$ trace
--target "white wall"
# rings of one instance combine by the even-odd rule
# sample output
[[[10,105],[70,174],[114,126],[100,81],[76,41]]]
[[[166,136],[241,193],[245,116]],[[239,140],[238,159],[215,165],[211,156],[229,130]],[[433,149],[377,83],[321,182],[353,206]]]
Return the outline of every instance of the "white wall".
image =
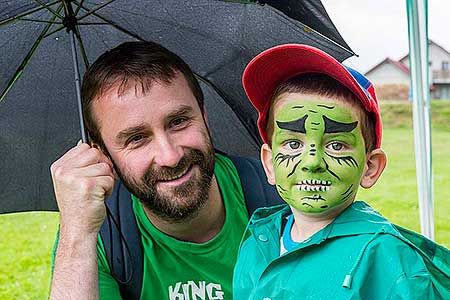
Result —
[[[385,62],[374,70],[367,74],[366,75],[369,79],[374,85],[393,84],[402,84],[409,85],[410,80],[409,75],[404,72],[397,67],[390,63]]]

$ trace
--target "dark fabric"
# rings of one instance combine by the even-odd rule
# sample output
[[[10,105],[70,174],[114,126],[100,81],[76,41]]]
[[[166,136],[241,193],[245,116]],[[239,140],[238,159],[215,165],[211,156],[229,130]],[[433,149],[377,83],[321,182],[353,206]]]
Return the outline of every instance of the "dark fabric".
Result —
[[[124,41],[137,40],[152,40],[160,43],[181,56],[198,75],[206,94],[206,105],[215,146],[231,154],[257,157],[261,141],[256,128],[256,113],[247,99],[241,85],[241,74],[249,60],[263,50],[275,45],[285,43],[303,43],[318,47],[341,61],[354,54],[341,38],[319,1],[282,1],[286,5],[271,3],[297,20],[270,6],[247,1],[194,0],[135,1],[127,0],[106,1],[85,0],[81,8],[72,2],[74,12],[79,19],[79,31],[84,51],[77,49],[80,75],[84,75],[86,64],[92,63],[100,54]],[[37,2],[20,0],[0,2],[0,35],[3,41],[0,45],[0,133],[0,198],[1,204],[0,213],[33,210],[57,210],[49,172],[50,164],[76,143],[80,136],[70,39],[62,24],[64,13],[61,1],[41,1],[50,4],[48,8],[40,8]],[[23,15],[22,20],[13,20],[17,15]],[[325,37],[328,33],[336,43]],[[52,20],[57,23],[53,24],[44,23]],[[31,22],[32,19],[46,22]]]
[[[249,218],[257,208],[273,206],[284,203],[274,186],[268,184],[266,175],[260,161],[254,158],[247,158],[235,156],[228,156],[233,162],[238,172],[246,201]]]
[[[119,288],[124,299],[139,299],[141,291],[143,269],[142,244],[140,235],[133,210],[130,192],[126,188],[120,181],[116,181],[112,195],[106,201],[106,205],[111,213],[107,217],[100,230],[100,234],[102,239],[106,254],[107,259],[113,276],[119,284]]]
[[[143,258],[142,245],[139,231],[137,227],[130,194],[120,181],[117,181],[112,194],[106,201],[107,206],[111,212],[112,216],[108,216],[101,228],[100,233],[107,258],[113,276],[118,282],[121,293],[123,299],[138,299],[141,292],[143,273]],[[249,158],[233,156],[229,156],[236,168],[240,179],[249,214],[250,216],[257,208],[271,206],[283,203],[275,188],[267,183],[266,177],[260,161],[253,158]],[[120,226],[121,236],[116,225],[113,224],[112,218],[114,218]],[[125,282],[130,278],[130,282]]]

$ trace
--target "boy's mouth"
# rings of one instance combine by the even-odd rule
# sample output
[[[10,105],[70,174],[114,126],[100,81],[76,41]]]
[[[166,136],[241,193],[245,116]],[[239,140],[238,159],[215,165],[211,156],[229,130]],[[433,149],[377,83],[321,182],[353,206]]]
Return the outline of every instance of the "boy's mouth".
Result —
[[[330,191],[331,181],[325,180],[319,180],[313,179],[311,180],[303,180],[298,183],[297,186],[300,191]]]

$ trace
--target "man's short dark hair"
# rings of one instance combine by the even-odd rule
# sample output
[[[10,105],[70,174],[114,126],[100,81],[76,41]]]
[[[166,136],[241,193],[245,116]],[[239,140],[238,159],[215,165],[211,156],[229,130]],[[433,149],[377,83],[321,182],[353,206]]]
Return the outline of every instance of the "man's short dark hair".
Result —
[[[98,144],[101,148],[105,149],[105,145],[101,136],[98,124],[92,111],[92,103],[100,96],[115,84],[120,83],[118,94],[124,93],[132,84],[136,88],[140,88],[143,93],[147,92],[155,81],[163,82],[169,84],[177,74],[181,73],[185,78],[198,103],[201,111],[203,111],[203,94],[199,84],[194,74],[188,65],[179,56],[157,43],[148,41],[138,41],[136,42],[126,42],[104,53],[92,64],[84,75],[82,87],[81,91],[83,111],[86,127],[92,141]]]
[[[375,149],[376,142],[375,125],[376,123],[374,114],[366,111],[358,98],[346,87],[338,81],[327,75],[315,73],[305,73],[289,79],[278,86],[270,100],[270,108],[268,116],[267,129],[267,138],[271,144],[274,127],[274,104],[280,97],[282,95],[286,93],[297,93],[315,95],[336,99],[348,103],[360,111],[359,115],[361,119],[361,129],[365,144],[366,154]]]

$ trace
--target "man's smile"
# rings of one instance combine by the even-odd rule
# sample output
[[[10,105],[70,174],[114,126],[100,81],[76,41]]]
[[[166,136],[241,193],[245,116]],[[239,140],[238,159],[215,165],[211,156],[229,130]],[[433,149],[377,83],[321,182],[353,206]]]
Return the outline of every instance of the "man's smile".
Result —
[[[188,165],[183,171],[177,174],[167,178],[160,178],[157,182],[158,185],[171,186],[177,186],[182,184],[186,182],[192,177],[193,173],[194,165]]]

